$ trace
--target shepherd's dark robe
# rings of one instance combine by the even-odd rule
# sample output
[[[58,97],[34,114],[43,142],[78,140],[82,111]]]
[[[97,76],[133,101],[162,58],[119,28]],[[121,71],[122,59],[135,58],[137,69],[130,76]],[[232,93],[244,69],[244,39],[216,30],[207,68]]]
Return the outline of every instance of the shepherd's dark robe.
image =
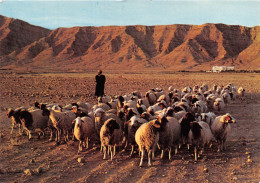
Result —
[[[95,96],[100,97],[98,96],[103,96],[104,94],[104,87],[106,79],[104,75],[96,75],[95,79],[96,81],[96,83]]]

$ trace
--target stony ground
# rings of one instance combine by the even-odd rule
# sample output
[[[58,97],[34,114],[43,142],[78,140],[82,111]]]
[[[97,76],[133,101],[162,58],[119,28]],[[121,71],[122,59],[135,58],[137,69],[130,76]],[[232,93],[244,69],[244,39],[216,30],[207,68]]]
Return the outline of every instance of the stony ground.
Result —
[[[154,166],[149,168],[146,161],[143,168],[138,167],[140,159],[137,152],[134,157],[129,158],[129,151],[117,153],[113,160],[102,160],[103,155],[99,150],[100,145],[96,142],[92,142],[89,150],[77,155],[78,142],[71,142],[57,146],[53,142],[49,142],[47,137],[39,140],[35,138],[29,141],[26,136],[20,136],[16,133],[10,136],[10,120],[6,115],[8,107],[31,106],[35,101],[42,102],[55,102],[63,105],[80,100],[92,103],[96,103],[94,96],[94,73],[75,74],[71,73],[56,74],[18,73],[1,73],[0,108],[0,182],[260,182],[260,84],[260,75],[252,73],[243,74],[229,73],[220,74],[208,73],[165,73],[155,72],[147,73],[113,72],[106,73],[107,79],[105,94],[110,95],[124,94],[136,90],[145,93],[148,89],[157,87],[166,89],[171,85],[178,88],[206,83],[211,86],[215,84],[225,84],[232,83],[236,86],[243,86],[247,92],[245,100],[237,100],[218,114],[230,113],[237,119],[237,123],[232,125],[232,131],[226,144],[227,150],[221,153],[216,153],[216,147],[206,150],[204,155],[195,163],[193,153],[182,147],[170,162],[167,158],[161,160],[157,154],[154,160]],[[79,157],[83,162],[78,162]]]

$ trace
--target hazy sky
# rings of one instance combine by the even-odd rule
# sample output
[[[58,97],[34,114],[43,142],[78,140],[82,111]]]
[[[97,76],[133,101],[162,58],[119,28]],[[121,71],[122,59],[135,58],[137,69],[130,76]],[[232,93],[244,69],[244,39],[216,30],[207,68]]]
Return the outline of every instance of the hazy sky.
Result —
[[[78,1],[60,0],[35,0],[31,1],[17,0],[0,0],[0,14],[8,17],[17,18],[28,22],[32,24],[52,29],[60,27],[87,26],[127,25],[157,25],[180,24],[187,24],[200,25],[206,23],[221,23],[233,25],[242,25],[250,27],[260,25],[260,0],[249,1],[243,0],[165,0],[82,0]]]

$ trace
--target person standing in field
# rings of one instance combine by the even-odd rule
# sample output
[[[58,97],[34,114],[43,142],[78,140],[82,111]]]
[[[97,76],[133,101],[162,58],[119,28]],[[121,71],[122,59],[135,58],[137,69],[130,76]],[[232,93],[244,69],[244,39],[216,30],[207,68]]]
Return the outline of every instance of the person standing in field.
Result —
[[[98,74],[95,76],[96,84],[95,95],[96,97],[100,97],[101,95],[101,98],[104,94],[104,88],[106,80],[106,77],[102,74],[102,70],[98,70]]]

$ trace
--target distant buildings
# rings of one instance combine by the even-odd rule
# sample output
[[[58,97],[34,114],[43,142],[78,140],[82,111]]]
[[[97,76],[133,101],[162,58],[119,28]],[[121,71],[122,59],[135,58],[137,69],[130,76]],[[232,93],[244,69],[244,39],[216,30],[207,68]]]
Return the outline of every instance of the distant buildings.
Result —
[[[230,71],[234,71],[235,67],[233,66],[213,66],[212,68],[212,72],[221,72]]]

